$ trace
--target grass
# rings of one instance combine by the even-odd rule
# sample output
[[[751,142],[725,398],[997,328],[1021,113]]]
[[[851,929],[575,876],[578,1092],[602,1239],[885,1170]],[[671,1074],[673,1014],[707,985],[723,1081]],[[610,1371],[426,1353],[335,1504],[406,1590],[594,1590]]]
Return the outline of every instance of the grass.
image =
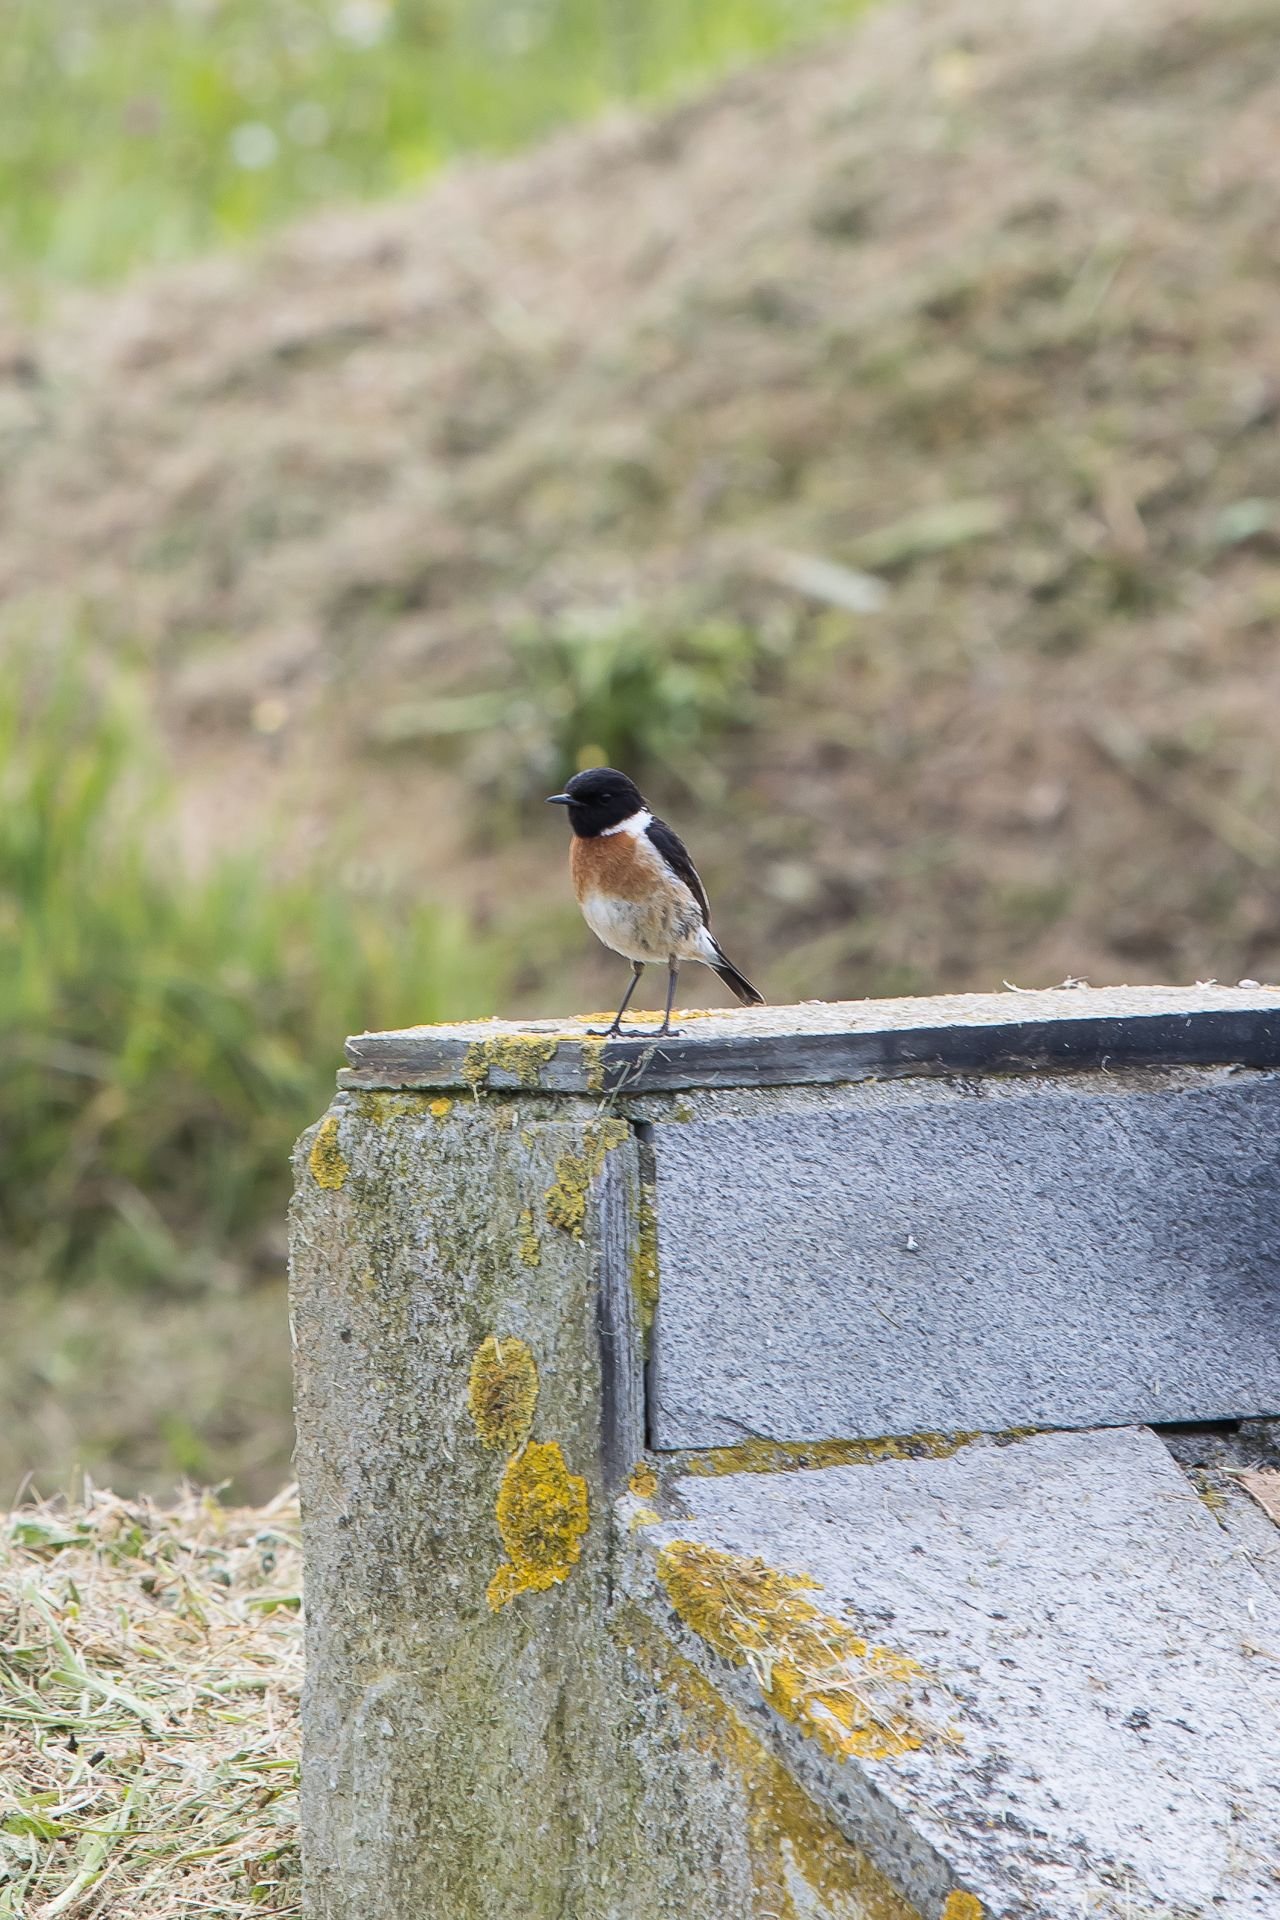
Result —
[[[610,101],[652,98],[852,16],[861,0],[653,0],[633,8],[617,0],[10,0],[0,54],[0,277],[37,269],[62,278],[102,278],[253,234],[311,206],[398,190],[460,152],[515,149],[562,122],[591,115]]]
[[[370,733],[377,746],[433,750],[463,744],[463,771],[479,796],[499,802],[493,821],[516,820],[531,791],[564,778],[565,770],[605,763],[643,771],[678,768],[689,785],[722,796],[714,768],[725,737],[746,730],[759,716],[765,687],[779,678],[794,625],[776,632],[676,605],[608,614],[589,609],[550,625],[531,623],[514,631],[504,686],[457,695],[392,701],[380,711]]]
[[[89,1489],[82,1504],[47,1504],[23,1509],[7,1519],[0,1554],[0,1916],[79,1920],[127,1912],[131,1920],[165,1920],[195,1912],[217,1920],[301,1913],[296,1839],[297,1711],[302,1672],[301,1566],[296,1499],[291,1488],[262,1510],[234,1511],[193,1493],[168,1510]]]
[[[83,652],[70,651],[50,669],[12,656],[0,671],[0,1131],[7,1143],[0,1197],[0,1240],[12,1278],[205,1285],[230,1256],[251,1263],[268,1234],[264,1265],[276,1267],[292,1140],[327,1105],[345,1032],[490,1010],[501,996],[497,944],[470,931],[457,913],[428,904],[388,913],[322,863],[281,877],[260,848],[218,858],[204,872],[188,872],[166,827],[173,801],[166,772],[155,760],[144,709],[125,678],[98,688]]]
[[[220,1485],[234,1502],[267,1500],[287,1477],[294,1442],[287,1301],[281,1272],[250,1287],[236,1282],[234,1262],[227,1259],[209,1287],[184,1292],[119,1284],[109,1276],[71,1286],[49,1279],[6,1286],[5,1339],[0,1348],[0,1508],[39,1495],[73,1492],[88,1474],[95,1483],[168,1500],[181,1482]]]

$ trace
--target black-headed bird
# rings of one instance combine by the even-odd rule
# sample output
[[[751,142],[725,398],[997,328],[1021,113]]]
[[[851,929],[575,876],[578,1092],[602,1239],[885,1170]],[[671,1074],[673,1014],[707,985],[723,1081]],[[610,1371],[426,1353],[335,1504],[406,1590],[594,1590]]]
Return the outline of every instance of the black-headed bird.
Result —
[[[578,773],[548,803],[567,806],[572,833],[570,864],[576,894],[586,922],[603,944],[632,962],[632,979],[607,1035],[620,1034],[622,1019],[646,963],[665,964],[668,970],[667,1006],[657,1035],[668,1034],[680,963],[689,959],[709,966],[744,1004],[764,1004],[763,996],[730,962],[710,930],[710,910],[704,886],[682,841],[670,826],[653,815],[631,778],[612,768],[596,768]]]

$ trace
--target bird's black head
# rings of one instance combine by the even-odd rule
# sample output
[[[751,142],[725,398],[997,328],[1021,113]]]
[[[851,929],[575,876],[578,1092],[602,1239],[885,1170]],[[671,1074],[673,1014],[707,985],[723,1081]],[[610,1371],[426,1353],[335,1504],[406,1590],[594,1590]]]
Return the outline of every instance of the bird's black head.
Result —
[[[609,768],[594,768],[577,774],[567,782],[563,792],[548,797],[548,803],[567,805],[572,832],[582,837],[594,837],[621,823],[645,807],[645,803],[635,784],[625,774]]]

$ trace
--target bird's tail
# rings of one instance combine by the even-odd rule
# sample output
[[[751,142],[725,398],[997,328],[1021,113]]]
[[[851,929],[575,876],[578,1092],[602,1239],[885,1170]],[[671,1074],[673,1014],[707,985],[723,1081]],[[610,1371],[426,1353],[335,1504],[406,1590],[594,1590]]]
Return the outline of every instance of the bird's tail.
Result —
[[[716,957],[709,962],[718,976],[743,1004],[766,1005],[764,997],[730,962],[716,943],[712,942]]]

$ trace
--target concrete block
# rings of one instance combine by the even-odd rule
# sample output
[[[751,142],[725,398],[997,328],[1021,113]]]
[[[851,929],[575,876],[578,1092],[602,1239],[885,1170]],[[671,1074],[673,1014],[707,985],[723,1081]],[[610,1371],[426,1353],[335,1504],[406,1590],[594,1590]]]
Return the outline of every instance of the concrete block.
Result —
[[[949,1430],[1197,1420],[1276,1413],[1280,1400],[1280,1075],[1216,1070],[1170,1074],[1111,1073],[1046,1080],[920,1081],[849,1089],[817,1106],[777,1092],[755,1113],[713,1119],[707,1094],[688,1125],[653,1125],[660,1293],[651,1360],[650,1440],[661,1449],[721,1447],[758,1435],[790,1441]]]
[[[628,1037],[607,1041],[590,1035],[591,1017],[525,1022],[494,1020],[351,1036],[340,1084],[349,1088],[488,1087],[552,1093],[627,1093],[689,1088],[834,1084],[905,1075],[1102,1068],[1129,1065],[1239,1063],[1262,1067],[1280,1065],[1280,989],[1209,986],[1044,990],[698,1011],[661,1042],[635,1030],[639,1016],[631,1016]]]
[[[418,1032],[353,1042],[347,1086],[297,1153],[291,1272],[309,1636],[301,1796],[306,1920],[779,1920],[1261,1920],[1266,1903],[1264,1791],[1274,1776],[1272,1653],[1270,1525],[1228,1492],[1214,1519],[1150,1438],[1064,1435],[880,1466],[714,1481],[643,1447],[647,1435],[668,1448],[877,1435],[930,1429],[1271,1413],[1279,1400],[1275,1331],[1280,995],[1199,988],[757,1011],[694,1023],[675,1046],[602,1042],[561,1023]],[[735,1558],[744,1611],[696,1579],[699,1554]],[[659,1557],[684,1542],[696,1576],[680,1613]],[[786,1629],[780,1646],[750,1628],[762,1595]],[[1170,1865],[1178,1830],[1195,1859]]]
[[[919,1915],[810,1800],[764,1743],[732,1720],[708,1683],[615,1594],[609,1446],[625,1433],[625,1415],[610,1384],[619,1303],[602,1340],[606,1296],[626,1279],[637,1200],[637,1147],[631,1128],[588,1103],[467,1094],[464,1098],[345,1094],[299,1144],[292,1226],[292,1296],[308,1618],[301,1805],[305,1920],[767,1920],[786,1910],[811,1920],[921,1920]]]
[[[1151,1433],[1118,1429],[964,1447],[948,1458],[713,1478],[683,1477],[666,1490],[679,1518],[640,1530],[631,1577],[655,1623],[698,1662],[740,1714],[765,1722],[791,1773],[924,1912],[1048,1920],[1272,1920],[1280,1910],[1280,1602]],[[786,1657],[794,1623],[733,1658],[766,1610],[749,1596],[767,1592],[765,1569],[810,1580],[782,1604],[818,1611],[829,1646],[849,1628],[924,1669],[908,1690],[928,1737],[915,1749],[845,1756],[825,1750]],[[670,1568],[697,1549],[714,1577],[700,1590],[675,1586]],[[755,1586],[736,1596],[734,1566],[754,1568]],[[872,1663],[849,1657],[865,1684]],[[770,1687],[787,1712],[766,1706]],[[730,1623],[716,1646],[716,1619]]]
[[[603,1623],[609,1528],[602,1456],[602,1378],[597,1280],[624,1215],[635,1150],[629,1128],[562,1107],[554,1120],[517,1102],[345,1095],[299,1146],[292,1228],[292,1293],[307,1600],[307,1677],[303,1711],[302,1820],[307,1920],[507,1920],[511,1917],[656,1920],[716,1874],[725,1835],[741,1828],[740,1808],[684,1784],[691,1763],[660,1716],[675,1711],[625,1686]],[[710,1907],[717,1920],[740,1920],[749,1881],[744,1852]],[[672,1844],[649,1863],[648,1823],[663,1824]],[[647,1870],[642,1891],[629,1895],[642,1858]]]

